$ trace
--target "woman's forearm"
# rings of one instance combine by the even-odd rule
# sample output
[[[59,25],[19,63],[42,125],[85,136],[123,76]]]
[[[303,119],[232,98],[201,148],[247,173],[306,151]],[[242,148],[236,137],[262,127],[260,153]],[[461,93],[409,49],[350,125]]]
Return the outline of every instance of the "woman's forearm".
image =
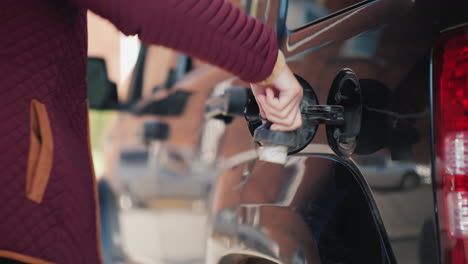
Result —
[[[69,0],[78,6],[89,9],[114,23],[122,32],[128,35],[138,35],[142,41],[151,44],[161,45],[178,50],[192,56],[199,58],[233,73],[248,82],[259,82],[268,78],[272,73],[278,57],[278,48],[275,32],[268,26],[252,18],[226,0]]]

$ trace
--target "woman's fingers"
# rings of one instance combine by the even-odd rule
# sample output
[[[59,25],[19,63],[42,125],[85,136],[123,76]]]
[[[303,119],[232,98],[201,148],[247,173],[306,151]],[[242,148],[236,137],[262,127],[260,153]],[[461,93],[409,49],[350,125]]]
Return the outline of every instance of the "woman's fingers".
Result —
[[[278,96],[276,97],[274,92],[272,88],[266,88],[266,95],[267,103],[270,107],[271,108],[279,112],[283,111],[286,107],[290,106],[296,99],[301,98],[302,98],[302,91],[283,91],[279,92]]]
[[[261,104],[263,109],[270,117],[280,119],[285,119],[289,116],[292,111],[297,110],[298,110],[302,99],[302,97],[293,97],[289,104],[287,105],[283,108],[275,107],[275,104],[277,104],[277,99],[273,97],[272,96],[272,92],[268,92],[268,89],[267,92],[267,96],[264,97],[264,101],[267,101]]]
[[[263,106],[265,103],[265,97],[264,95],[260,95],[256,97],[257,104],[259,108],[260,114],[260,115],[262,118],[262,123],[265,123],[267,118],[265,117],[267,116],[265,110],[264,111]]]
[[[268,121],[272,122],[273,124],[277,124],[283,126],[291,126],[294,124],[295,118],[295,112],[288,116],[288,117],[284,119],[280,119],[267,114],[266,115],[266,119],[267,117]],[[290,129],[293,130],[295,129]]]
[[[285,67],[275,80],[269,85],[264,85],[252,84],[252,89],[253,93],[256,98],[262,116],[266,118],[273,123],[271,129],[279,131],[290,131],[295,130],[302,126],[302,117],[300,111],[300,105],[303,95],[303,91],[301,86],[298,82],[296,78],[289,69],[290,68]]]
[[[292,124],[288,125],[283,125],[276,123],[273,124],[270,128],[271,130],[276,131],[280,131],[284,132],[288,131],[295,130],[299,129],[302,125],[302,117],[299,111],[298,112],[295,116],[294,122]]]
[[[279,110],[275,108],[275,109],[271,107],[271,102],[269,102],[267,101],[262,107],[265,109],[267,109],[263,111],[266,112],[271,116],[276,117],[282,119],[287,118],[288,115],[293,111],[298,109],[300,104],[301,100],[297,99],[294,99],[292,102],[283,109]]]
[[[291,128],[288,130],[294,130],[298,128],[295,126],[297,123],[297,116],[301,116],[300,113],[298,106],[291,109],[291,110],[287,115],[283,117],[279,117],[266,110],[265,111],[265,116],[268,120],[274,124],[279,124],[277,125],[289,127]]]

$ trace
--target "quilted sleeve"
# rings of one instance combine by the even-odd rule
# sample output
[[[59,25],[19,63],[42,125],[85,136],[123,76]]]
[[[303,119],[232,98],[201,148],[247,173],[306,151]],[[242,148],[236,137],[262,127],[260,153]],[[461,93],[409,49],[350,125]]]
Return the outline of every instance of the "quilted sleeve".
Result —
[[[198,58],[229,71],[247,82],[257,82],[265,80],[272,72],[278,56],[278,46],[275,33],[269,26],[262,23],[249,16],[226,0],[69,0],[79,7],[87,8],[109,20],[126,35],[138,35],[142,41],[146,43],[166,46]]]

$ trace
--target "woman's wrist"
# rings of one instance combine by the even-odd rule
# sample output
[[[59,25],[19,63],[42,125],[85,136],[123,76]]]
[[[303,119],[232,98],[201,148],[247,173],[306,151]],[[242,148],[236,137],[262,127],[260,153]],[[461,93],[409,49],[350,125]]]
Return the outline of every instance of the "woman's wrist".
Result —
[[[268,85],[272,83],[280,74],[286,66],[286,63],[285,58],[283,54],[280,50],[278,50],[278,54],[276,62],[272,72],[266,79],[260,82],[259,82],[255,84],[262,85]]]

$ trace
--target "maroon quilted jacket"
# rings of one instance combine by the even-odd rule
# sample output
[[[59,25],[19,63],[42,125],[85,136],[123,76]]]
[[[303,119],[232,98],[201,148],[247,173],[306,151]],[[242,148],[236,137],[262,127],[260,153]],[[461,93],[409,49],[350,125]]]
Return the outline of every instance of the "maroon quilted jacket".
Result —
[[[0,155],[0,262],[6,261],[1,257],[36,264],[54,263],[61,264],[90,264],[101,263],[95,181],[89,149],[86,84],[87,38],[86,9],[90,9],[108,19],[126,34],[138,34],[144,42],[164,45],[187,53],[224,68],[247,81],[254,82],[263,80],[272,72],[277,56],[278,50],[274,32],[268,27],[247,16],[224,0],[3,0],[0,5],[0,144],[3,150]]]

